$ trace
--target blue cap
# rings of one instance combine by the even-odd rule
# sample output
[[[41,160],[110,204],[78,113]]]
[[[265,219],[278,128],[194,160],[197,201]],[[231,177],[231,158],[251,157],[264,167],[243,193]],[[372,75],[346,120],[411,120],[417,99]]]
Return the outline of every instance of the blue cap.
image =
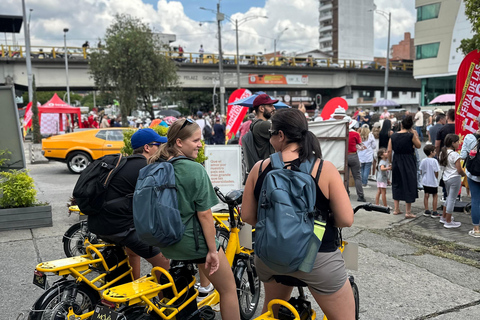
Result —
[[[146,144],[148,144],[156,142],[161,143],[165,143],[167,142],[167,138],[159,135],[153,129],[149,128],[144,128],[146,129],[140,129],[133,134],[131,138],[131,144],[133,149],[136,149],[145,145]]]

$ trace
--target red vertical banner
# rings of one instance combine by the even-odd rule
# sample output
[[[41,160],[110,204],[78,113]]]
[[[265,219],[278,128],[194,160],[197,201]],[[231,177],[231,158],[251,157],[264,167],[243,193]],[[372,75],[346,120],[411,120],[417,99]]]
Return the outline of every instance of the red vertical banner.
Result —
[[[229,105],[228,108],[227,114],[226,135],[228,141],[235,136],[249,108],[243,106],[235,105]],[[246,98],[253,94],[247,89],[237,89],[229,96],[228,104],[233,103],[236,101]]]
[[[462,145],[465,134],[474,133],[478,130],[479,126],[477,118],[480,114],[480,50],[474,50],[465,57],[462,62],[457,73],[456,88],[456,102],[455,131],[460,137],[460,142]]]

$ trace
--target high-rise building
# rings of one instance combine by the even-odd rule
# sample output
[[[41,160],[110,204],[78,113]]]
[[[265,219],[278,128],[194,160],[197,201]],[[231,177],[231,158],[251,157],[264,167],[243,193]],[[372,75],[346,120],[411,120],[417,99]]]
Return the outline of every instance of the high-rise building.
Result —
[[[319,0],[319,49],[339,59],[366,60],[373,60],[374,52],[374,24],[373,18],[374,0]]]
[[[462,39],[464,39],[472,37],[472,27],[465,15],[465,6],[463,0],[416,0],[415,4],[417,11],[417,21],[415,25],[415,48],[414,75],[415,79],[421,79],[422,83],[422,92],[420,104],[425,105],[437,96],[444,93],[454,93],[455,89],[456,75],[460,64],[464,57],[462,53],[457,51]]]

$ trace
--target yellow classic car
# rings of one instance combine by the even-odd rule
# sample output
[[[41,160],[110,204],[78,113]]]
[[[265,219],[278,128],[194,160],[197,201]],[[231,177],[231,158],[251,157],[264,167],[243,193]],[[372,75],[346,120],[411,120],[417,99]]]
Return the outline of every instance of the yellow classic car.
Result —
[[[89,163],[105,155],[110,154],[119,153],[124,144],[123,139],[123,131],[126,128],[106,128],[102,129],[95,129],[82,131],[61,135],[53,136],[42,140],[42,153],[47,159],[57,161],[66,162],[69,170],[73,173],[79,174],[87,167]]]

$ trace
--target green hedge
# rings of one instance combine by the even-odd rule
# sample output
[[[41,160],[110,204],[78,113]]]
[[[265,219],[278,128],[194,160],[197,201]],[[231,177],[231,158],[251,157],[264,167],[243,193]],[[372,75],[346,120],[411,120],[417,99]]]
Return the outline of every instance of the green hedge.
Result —
[[[36,195],[37,193],[35,189],[33,178],[30,177],[27,170],[12,170],[5,172],[0,172],[0,191],[3,195],[0,199],[0,207],[5,208],[28,207],[35,206],[37,202]]]

